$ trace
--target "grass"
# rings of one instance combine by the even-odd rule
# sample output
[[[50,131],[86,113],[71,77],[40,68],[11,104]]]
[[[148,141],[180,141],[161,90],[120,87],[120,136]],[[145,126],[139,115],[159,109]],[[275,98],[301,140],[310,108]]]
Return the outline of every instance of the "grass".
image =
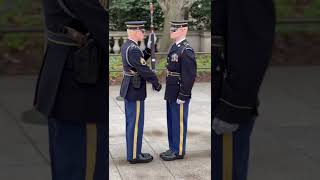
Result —
[[[311,0],[308,4],[298,5],[297,5],[296,1],[292,0],[275,0],[276,3],[275,3],[277,11],[277,17],[280,18],[284,18],[297,17],[297,16],[305,18],[320,18],[320,10],[319,12],[320,6],[320,0]],[[303,8],[302,12],[298,12],[297,8],[299,7],[304,7]]]
[[[320,32],[320,24],[295,24],[289,25],[291,24],[288,24],[284,25],[279,25],[276,27],[276,31],[279,33],[283,33],[300,32],[308,32],[306,33]]]
[[[15,27],[19,28],[24,27],[38,27],[42,26],[41,9],[42,5],[40,0],[15,0],[9,8],[8,10],[2,12],[0,16],[0,27]],[[8,33],[0,36],[0,48],[8,51],[12,51],[16,52],[25,50],[30,42],[40,44],[44,43],[42,39],[33,39],[34,35],[29,33],[16,33],[12,34]],[[0,0],[0,7],[3,7],[5,0]]]
[[[307,7],[305,11],[305,16],[308,17],[318,17],[319,19],[320,15],[320,10],[319,12],[320,6],[320,0],[313,0],[312,4]]]

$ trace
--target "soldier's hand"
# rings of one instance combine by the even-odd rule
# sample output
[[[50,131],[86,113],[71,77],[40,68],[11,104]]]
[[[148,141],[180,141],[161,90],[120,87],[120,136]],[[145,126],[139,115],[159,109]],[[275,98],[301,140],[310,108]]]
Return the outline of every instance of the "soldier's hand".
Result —
[[[158,87],[152,86],[153,90],[158,92],[162,89],[162,85],[160,84],[159,83]]]
[[[154,35],[154,45],[156,42],[157,38],[155,34],[156,33],[150,33],[149,36],[147,44],[147,46],[150,50],[151,48],[151,35]]]
[[[230,134],[235,131],[239,128],[239,124],[232,124],[224,121],[217,118],[214,118],[212,125],[212,129],[216,132],[215,133],[219,135],[224,134]]]
[[[176,101],[177,104],[181,104],[185,103],[185,101],[178,99]]]

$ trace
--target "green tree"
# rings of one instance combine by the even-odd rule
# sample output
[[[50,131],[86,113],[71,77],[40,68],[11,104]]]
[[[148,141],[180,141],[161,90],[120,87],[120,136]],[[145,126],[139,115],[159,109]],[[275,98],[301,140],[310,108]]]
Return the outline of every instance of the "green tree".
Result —
[[[194,20],[193,24],[192,29],[197,30],[211,30],[211,0],[197,0],[192,6],[189,11],[190,14]]]
[[[109,21],[110,19],[109,25],[109,29],[112,31],[122,31],[126,30],[125,22],[127,21],[138,20],[143,20],[147,21],[146,27],[150,27],[150,18],[149,5],[149,1],[143,0],[114,0],[110,3],[109,14]],[[160,31],[163,25],[163,14],[159,5],[157,2],[153,2],[155,7],[154,17],[154,21],[155,29]]]
[[[156,1],[153,1],[155,7],[154,18],[154,23],[156,31],[162,31],[161,47],[160,51],[166,51],[170,44],[169,34],[170,22],[172,20],[179,20],[188,19],[191,14],[192,18],[192,22],[190,28],[190,29],[195,30],[209,30],[211,27],[211,0],[160,0]],[[110,8],[109,7],[110,22],[109,27],[111,31],[119,30],[122,31],[126,30],[125,23],[126,21],[135,20],[147,20],[147,27],[149,27],[150,20],[149,7],[149,0],[114,0],[111,2],[109,2]]]

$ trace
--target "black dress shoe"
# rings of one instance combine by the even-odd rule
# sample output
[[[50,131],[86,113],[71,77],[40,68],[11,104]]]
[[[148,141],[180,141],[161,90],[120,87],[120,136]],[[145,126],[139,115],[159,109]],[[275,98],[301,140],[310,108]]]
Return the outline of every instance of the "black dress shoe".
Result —
[[[149,155],[151,154],[145,153],[141,153],[141,155],[140,153],[136,159],[128,160],[131,164],[142,163],[148,163],[152,161],[153,160],[153,156]]]
[[[171,149],[167,150],[167,151],[160,153],[159,157],[160,155],[160,158],[163,158],[161,157],[165,155],[169,155],[174,151],[171,151]]]
[[[175,154],[176,153],[170,150],[167,151],[160,154],[160,158],[164,160],[165,161],[171,161],[179,159],[183,159],[184,157],[183,155],[179,155]]]

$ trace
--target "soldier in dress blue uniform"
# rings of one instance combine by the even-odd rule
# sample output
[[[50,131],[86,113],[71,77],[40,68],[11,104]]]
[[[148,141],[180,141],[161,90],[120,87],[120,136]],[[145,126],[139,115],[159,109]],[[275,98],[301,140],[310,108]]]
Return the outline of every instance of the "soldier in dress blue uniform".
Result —
[[[171,47],[168,53],[167,60],[167,72],[165,96],[167,111],[167,123],[169,147],[167,151],[160,154],[160,156],[163,160],[168,161],[179,159],[183,159],[186,152],[186,138],[187,132],[188,110],[191,97],[191,91],[196,77],[197,65],[194,51],[186,39],[188,28],[188,21],[171,21],[170,36],[175,42]]]
[[[246,180],[249,162],[250,138],[258,112],[258,93],[268,64],[271,58],[274,33],[275,31],[275,16],[273,0],[261,0],[257,1],[245,0],[241,1],[223,0],[215,0],[213,6],[213,79],[212,83],[213,107],[212,115],[213,120],[212,125],[213,129],[212,140],[213,157],[212,164],[213,180]]]
[[[107,84],[108,32],[108,13],[101,3],[106,3],[98,0],[44,0],[44,17],[47,35],[47,45],[36,89],[34,101],[34,105],[36,109],[48,118],[49,136],[49,147],[51,163],[52,180],[104,180],[108,178],[107,166],[108,166],[107,100],[108,82]],[[90,42],[94,43],[95,49],[101,53],[93,62],[100,62],[92,65],[95,67],[93,72],[94,76],[89,75],[80,77],[76,70],[75,65],[80,63],[73,57],[84,51],[89,50],[85,47],[87,38],[85,34],[90,34]],[[89,60],[89,56],[80,56],[86,60]],[[82,66],[86,71],[86,67]]]
[[[121,46],[121,52],[123,67],[123,71],[124,75],[120,91],[120,96],[124,98],[125,107],[126,125],[127,158],[128,161],[133,164],[138,163],[146,163],[150,162],[154,159],[149,153],[141,153],[144,122],[144,101],[146,97],[146,82],[150,82],[154,90],[159,91],[161,90],[161,85],[155,73],[147,65],[146,61],[151,55],[151,40],[149,35],[148,45],[146,49],[142,51],[137,43],[143,41],[145,29],[144,28],[145,21],[131,21],[126,23],[128,35],[128,40]]]

